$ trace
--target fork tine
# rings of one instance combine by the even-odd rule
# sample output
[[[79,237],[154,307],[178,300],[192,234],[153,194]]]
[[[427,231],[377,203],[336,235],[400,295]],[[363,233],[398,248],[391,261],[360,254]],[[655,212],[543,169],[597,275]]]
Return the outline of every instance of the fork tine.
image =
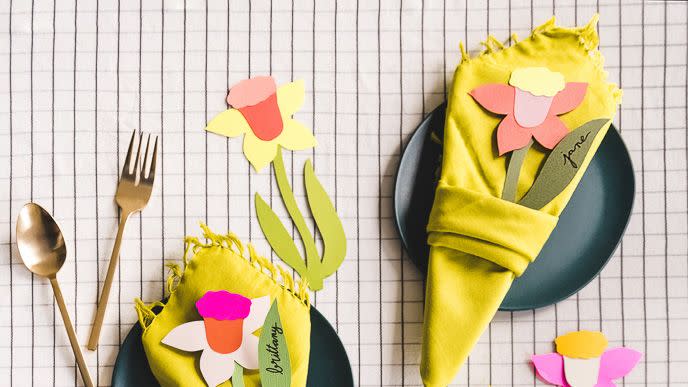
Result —
[[[150,132],[147,137],[147,141],[145,151],[143,158],[142,165],[141,174],[141,178],[145,178],[146,174],[147,176],[149,162],[148,159],[150,140]]]
[[[150,170],[148,171],[148,175],[147,180],[151,182],[152,182],[155,176],[155,173],[157,161],[158,139],[156,135],[155,139],[152,157],[151,158]]]
[[[122,171],[122,176],[128,175],[130,170],[132,151],[136,132],[135,129],[132,133],[132,134],[128,148],[127,154],[125,158],[125,160]]]
[[[140,171],[139,167],[140,161],[140,155],[142,139],[143,134],[141,133],[140,132],[139,137],[138,148],[135,162],[134,169],[132,173],[135,177],[139,175]]]

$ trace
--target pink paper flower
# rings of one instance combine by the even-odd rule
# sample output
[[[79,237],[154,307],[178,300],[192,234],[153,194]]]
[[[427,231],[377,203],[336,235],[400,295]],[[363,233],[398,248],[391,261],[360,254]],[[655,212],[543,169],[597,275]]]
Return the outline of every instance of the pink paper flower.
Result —
[[[238,349],[242,342],[243,334],[243,323],[245,318],[249,315],[252,303],[251,300],[239,294],[235,294],[222,290],[220,291],[209,291],[196,302],[196,307],[199,313],[204,319],[205,333],[208,344],[215,351],[222,354],[232,353]]]
[[[471,91],[470,95],[484,108],[491,112],[506,116],[499,125],[497,131],[497,142],[500,156],[506,153],[526,146],[532,138],[546,148],[552,149],[565,137],[569,130],[557,116],[571,111],[581,103],[586,93],[587,83],[575,82],[564,83],[562,75],[540,67],[513,70],[509,85],[499,84],[489,84],[481,86]]]
[[[271,304],[269,295],[253,299],[249,299],[241,295],[223,291],[209,291],[196,302],[196,307],[203,320],[192,321],[179,325],[171,330],[161,341],[164,344],[182,351],[191,352],[201,351],[199,367],[202,376],[208,386],[214,387],[232,378],[235,362],[247,369],[259,369],[258,347],[259,339],[254,333],[262,327]]]
[[[274,160],[280,147],[290,150],[303,150],[316,146],[316,141],[311,130],[291,117],[303,104],[305,93],[303,81],[296,81],[277,87],[273,78],[269,76],[258,76],[240,82],[231,88],[227,96],[228,109],[219,114],[208,123],[206,130],[229,137],[244,136],[243,145],[244,154],[253,167],[259,172]]]
[[[558,337],[556,341],[557,347],[557,352],[537,355],[531,357],[537,375],[544,381],[554,385],[566,387],[592,386],[599,387],[611,387],[615,386],[614,380],[622,378],[628,374],[636,365],[642,357],[641,353],[629,348],[620,347],[607,349],[607,339],[599,332],[577,331]]]
[[[229,106],[239,110],[246,120],[255,136],[264,141],[271,141],[283,132],[283,123],[278,104],[276,92],[277,88],[273,78],[269,76],[260,76],[242,81],[230,89],[226,100]]]

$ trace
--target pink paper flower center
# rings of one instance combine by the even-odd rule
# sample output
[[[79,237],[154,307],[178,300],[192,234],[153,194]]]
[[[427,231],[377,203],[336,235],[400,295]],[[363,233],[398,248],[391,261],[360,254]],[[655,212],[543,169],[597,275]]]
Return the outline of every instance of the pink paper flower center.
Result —
[[[281,134],[283,127],[283,122],[276,95],[276,85],[273,78],[269,76],[262,76],[245,80],[232,87],[227,96],[227,103],[232,107],[238,110],[244,117],[248,123],[256,137],[264,141],[271,141]]]
[[[530,128],[535,127],[543,123],[547,116],[554,97],[546,96],[536,96],[529,92],[515,87],[514,110],[515,118],[518,124],[526,128]]]
[[[196,307],[200,315],[205,318],[212,318],[218,320],[231,320],[244,319],[249,315],[251,306],[251,300],[239,294],[231,293],[227,291],[222,290],[218,291],[209,291],[196,302]]]

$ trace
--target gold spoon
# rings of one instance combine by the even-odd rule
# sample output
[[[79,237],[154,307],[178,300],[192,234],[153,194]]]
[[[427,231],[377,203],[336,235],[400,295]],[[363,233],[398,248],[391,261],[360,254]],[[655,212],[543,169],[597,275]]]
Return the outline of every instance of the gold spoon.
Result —
[[[85,362],[60,289],[56,277],[57,273],[65,262],[66,256],[66,248],[62,234],[56,222],[46,210],[34,203],[27,203],[21,210],[17,219],[16,236],[19,252],[24,264],[30,271],[39,276],[48,278],[52,286],[57,303],[81,374],[86,387],[92,387],[93,383]]]

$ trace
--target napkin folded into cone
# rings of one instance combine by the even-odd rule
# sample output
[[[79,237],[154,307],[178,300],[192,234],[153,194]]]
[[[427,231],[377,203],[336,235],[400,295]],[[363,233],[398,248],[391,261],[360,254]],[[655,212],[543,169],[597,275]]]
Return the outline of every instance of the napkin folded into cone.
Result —
[[[493,37],[488,38],[486,51],[472,59],[462,48],[463,59],[455,72],[447,107],[441,175],[427,228],[430,251],[424,317],[421,374],[425,386],[446,386],[451,382],[493,317],[515,278],[521,275],[536,257],[547,240],[611,123],[621,98],[621,91],[614,84],[607,82],[607,75],[602,66],[603,59],[597,48],[599,40],[595,27],[599,18],[596,14],[587,25],[575,29],[556,26],[553,18],[533,31],[530,37],[506,48]],[[587,91],[580,105],[559,117],[569,131],[595,119],[609,119],[592,139],[589,151],[570,183],[552,200],[541,208],[535,209],[501,199],[506,175],[508,156],[499,156],[496,141],[496,128],[504,117],[487,111],[468,93],[485,84],[508,84],[512,70],[526,67],[544,67],[562,74],[567,82],[587,82]],[[548,152],[543,148],[534,146],[527,154],[518,180],[517,201],[530,189]]]

